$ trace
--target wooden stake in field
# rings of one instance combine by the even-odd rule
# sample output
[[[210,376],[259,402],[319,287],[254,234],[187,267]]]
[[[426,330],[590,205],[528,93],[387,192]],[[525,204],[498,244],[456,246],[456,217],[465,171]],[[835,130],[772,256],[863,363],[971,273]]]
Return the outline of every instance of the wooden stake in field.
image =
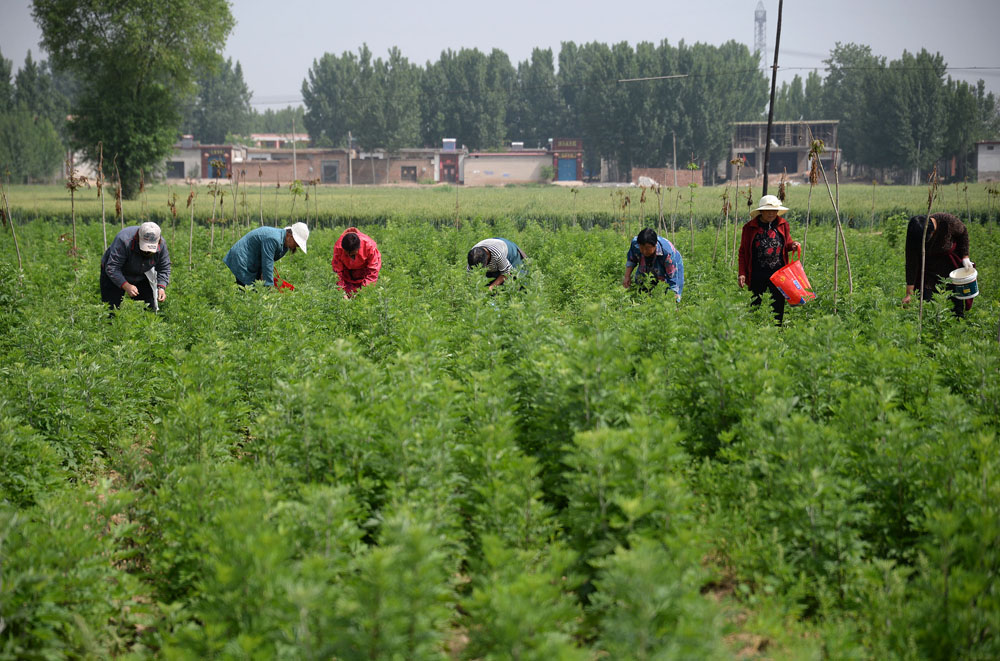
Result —
[[[737,229],[739,225],[738,219],[740,182],[740,175],[742,167],[745,163],[745,159],[742,155],[729,162],[736,168],[736,181],[734,191],[734,196],[733,203],[735,211],[733,243],[733,249],[730,257],[729,266],[732,267],[736,259],[737,245]],[[728,224],[727,226],[727,243],[728,241]]]
[[[698,184],[692,181],[688,184],[689,190],[689,222],[691,238],[690,245],[690,251],[693,256],[694,250],[694,242],[695,236],[693,219],[694,191]],[[686,166],[690,173],[698,169],[697,164],[692,161]]]
[[[811,149],[809,155],[810,162],[809,183],[809,191],[807,199],[807,212],[802,244],[802,255],[800,259],[805,259],[807,237],[811,216],[811,197],[813,193],[813,189],[818,182],[819,176],[818,163],[819,155]]]
[[[210,253],[214,250],[215,216],[216,208],[218,200],[218,196],[220,192],[218,186],[218,175],[219,167],[221,167],[221,161],[214,160],[209,164],[212,165],[215,175],[215,179],[210,186],[210,191],[213,198],[213,207],[210,222]]]
[[[928,196],[927,211],[924,224],[921,242],[921,263],[920,284],[918,294],[919,298],[918,313],[918,341],[920,340],[922,332],[922,318],[924,298],[923,294],[925,286],[926,248],[926,240],[928,227],[931,225],[931,211],[933,203],[938,191],[938,178],[937,167],[935,165],[928,179]]]
[[[73,232],[72,235],[72,246],[71,251],[74,257],[77,255],[77,232],[75,218],[75,192],[77,189],[85,186],[89,189],[90,185],[86,177],[76,175],[76,171],[71,157],[66,160],[68,175],[67,180],[65,184],[71,195],[71,216]]]
[[[661,235],[665,232],[663,209],[662,201],[663,203],[662,187],[659,185],[655,185],[653,189],[658,201],[658,219],[657,230]],[[574,207],[574,219],[576,218],[575,209],[575,204]],[[577,191],[574,186],[574,191]]]
[[[872,198],[871,209],[870,228],[870,232],[874,232],[875,210],[875,191],[877,183],[877,180],[873,179],[872,182]]]
[[[120,222],[120,228],[124,230],[124,224],[122,198],[122,187],[120,175],[116,162],[117,154],[113,158],[113,164],[115,168],[116,178],[115,201],[115,209],[116,215]]]
[[[195,207],[194,203],[196,196],[196,189],[192,181],[190,188],[186,206],[190,209],[189,242],[189,270],[193,268],[193,242],[194,220],[194,215]]]
[[[103,144],[99,141],[98,145],[99,151],[99,160],[97,170],[97,175],[96,184],[98,191],[98,195],[101,201],[102,221],[102,228],[104,251],[106,251],[108,246],[107,241],[105,201],[103,190],[105,182],[103,170]]]
[[[853,295],[853,278],[847,245],[839,213],[839,196],[835,199],[824,167],[819,156],[824,150],[823,140],[811,140],[811,152],[816,154],[816,161],[827,188],[830,199],[834,209],[836,222],[835,233],[834,292],[834,314],[837,309],[837,293],[839,289],[839,251],[838,234],[843,243],[846,264],[848,272],[849,286],[849,293]]]
[[[280,189],[280,178],[276,182],[275,192],[274,199],[274,226],[277,227],[278,225],[278,193]]]
[[[725,247],[728,241],[729,192],[726,186],[721,197],[723,201],[722,210],[722,215],[725,219],[726,233],[724,241],[724,248],[728,254],[728,249]],[[722,219],[721,218],[717,224],[717,230],[713,247],[713,254],[712,258],[713,266],[716,262],[717,250],[721,229],[723,225]]]
[[[261,228],[264,224],[263,218],[262,201],[263,188],[262,181],[262,167],[258,164],[259,195],[259,220]]]
[[[13,218],[10,211],[9,202],[6,191],[6,186],[4,183],[4,178],[0,176],[0,193],[4,205],[5,217],[10,225],[18,261],[18,268],[19,272],[23,272],[23,267],[21,255],[15,229]],[[9,183],[10,173],[8,169],[4,175]]]

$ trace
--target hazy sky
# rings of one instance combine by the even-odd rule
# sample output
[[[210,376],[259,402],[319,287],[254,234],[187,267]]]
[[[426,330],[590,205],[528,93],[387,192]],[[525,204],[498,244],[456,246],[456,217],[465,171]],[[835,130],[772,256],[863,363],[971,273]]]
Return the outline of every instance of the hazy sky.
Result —
[[[235,0],[231,5],[236,24],[223,53],[241,63],[257,109],[282,107],[301,103],[301,84],[314,60],[326,52],[355,51],[366,42],[375,56],[383,56],[395,44],[409,60],[422,66],[438,59],[442,50],[476,47],[485,52],[497,47],[507,53],[514,65],[529,58],[534,47],[552,48],[556,58],[562,41],[615,43],[665,40],[719,44],[732,39],[753,46],[756,0],[708,0],[626,3],[591,0],[494,0],[490,2],[437,0],[426,3],[396,0],[361,1]],[[783,7],[779,82],[821,66],[836,42],[864,44],[891,60],[899,57],[904,49],[914,52],[924,48],[942,54],[954,78],[972,81],[982,78],[991,92],[1000,93],[1000,0],[840,0],[833,2],[790,0]],[[40,31],[31,19],[29,0],[0,0],[0,52],[19,69],[29,48],[38,60]],[[772,61],[779,0],[766,0],[768,64]]]

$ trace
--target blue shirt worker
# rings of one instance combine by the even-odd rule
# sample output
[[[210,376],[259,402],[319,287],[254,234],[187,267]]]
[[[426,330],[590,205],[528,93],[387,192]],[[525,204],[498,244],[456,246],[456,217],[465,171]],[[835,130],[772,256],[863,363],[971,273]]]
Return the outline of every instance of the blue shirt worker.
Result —
[[[514,278],[518,272],[524,272],[526,256],[514,242],[501,238],[489,238],[481,241],[474,245],[467,255],[468,271],[477,266],[483,266],[486,271],[486,275],[489,280],[488,286],[490,290],[502,284],[509,277]]]
[[[161,236],[161,229],[156,223],[146,222],[141,225],[125,227],[118,234],[102,256],[99,283],[102,300],[113,309],[119,308],[126,292],[131,298],[143,300],[154,311],[166,297],[166,288],[170,281],[171,263],[167,247]]]
[[[658,237],[653,229],[645,228],[633,239],[626,255],[625,272],[622,285],[627,289],[631,287],[633,271],[636,275],[635,281],[641,291],[650,291],[659,282],[665,282],[669,290],[673,291],[678,302],[680,301],[684,282],[682,257],[670,241],[662,237]]]
[[[234,275],[238,284],[242,286],[248,286],[258,280],[262,280],[265,286],[273,286],[274,270],[274,263],[283,257],[289,251],[293,253],[299,248],[306,254],[309,230],[305,223],[298,222],[286,228],[260,227],[249,232],[236,242],[227,253],[223,260]]]

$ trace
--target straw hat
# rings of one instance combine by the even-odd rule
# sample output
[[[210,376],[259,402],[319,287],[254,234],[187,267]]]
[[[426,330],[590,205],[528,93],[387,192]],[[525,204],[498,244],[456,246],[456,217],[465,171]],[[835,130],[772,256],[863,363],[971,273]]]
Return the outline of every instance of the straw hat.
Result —
[[[304,254],[307,254],[306,244],[310,233],[306,224],[302,222],[297,222],[285,229],[291,230],[293,238]]]
[[[761,211],[770,210],[781,212],[788,211],[789,209],[783,205],[778,197],[773,195],[765,195],[760,198],[759,206],[752,212],[751,217],[756,217]]]

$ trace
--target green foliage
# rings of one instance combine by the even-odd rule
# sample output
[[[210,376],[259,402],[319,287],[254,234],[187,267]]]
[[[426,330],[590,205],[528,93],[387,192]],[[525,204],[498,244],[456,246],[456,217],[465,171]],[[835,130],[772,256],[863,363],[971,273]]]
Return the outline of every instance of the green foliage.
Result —
[[[997,297],[986,287],[964,320],[952,319],[947,301],[929,303],[918,340],[914,309],[901,309],[903,255],[876,232],[846,229],[855,271],[855,293],[841,290],[833,313],[833,228],[814,226],[804,262],[818,299],[787,311],[782,328],[735,287],[733,270],[711,259],[715,229],[694,232],[694,250],[685,253],[685,301],[621,292],[622,257],[639,219],[625,214],[623,229],[582,228],[547,211],[566,202],[566,191],[541,189],[451,190],[410,190],[409,208],[389,214],[399,192],[329,198],[378,219],[360,228],[377,239],[385,261],[378,281],[345,301],[326,260],[344,226],[331,215],[311,233],[309,254],[286,255],[278,267],[295,292],[236,287],[220,258],[228,246],[201,223],[194,226],[191,269],[186,262],[187,229],[175,238],[163,227],[176,263],[166,302],[155,315],[130,300],[111,316],[98,297],[96,277],[103,246],[99,224],[81,224],[75,256],[58,237],[69,228],[52,218],[18,224],[25,272],[14,271],[12,241],[0,241],[0,500],[1,657],[6,658],[562,658],[729,658],[753,648],[775,658],[994,658],[997,654],[998,445],[1000,368],[995,341]],[[528,253],[530,274],[490,295],[480,274],[464,271],[467,248],[485,236],[509,236]],[[972,252],[984,283],[992,281],[1000,256],[995,227],[970,224]],[[419,222],[439,205],[451,211],[444,222]],[[225,236],[228,241],[246,229],[239,220]]]
[[[49,182],[58,174],[63,155],[62,145],[58,134],[50,121],[27,110],[21,109],[0,114],[0,176],[9,177],[14,181],[24,183],[44,181]]]
[[[129,497],[114,494],[103,484],[96,492],[81,488],[67,490],[27,512],[18,512],[0,504],[0,578],[3,588],[3,598],[0,602],[0,621],[4,626],[0,646],[0,659],[53,658],[107,658],[120,655],[134,645],[137,625],[148,626],[147,609],[137,598],[141,589],[137,580],[115,567],[122,554],[118,544],[129,525],[116,520]]]
[[[103,0],[86,4],[68,4],[59,0],[34,0],[32,13],[42,32],[43,44],[57,66],[78,75],[82,88],[72,107],[71,131],[74,145],[96,164],[99,142],[106,154],[116,155],[124,197],[131,198],[139,194],[140,170],[149,173],[161,166],[176,137],[181,100],[188,92],[197,68],[216,59],[234,22],[227,3],[222,0],[188,0],[166,4],[122,5],[112,0]],[[115,25],[116,30],[104,30],[104,25]]]
[[[244,80],[241,64],[237,61],[234,67],[231,58],[223,62],[216,62],[199,76],[197,83],[197,92],[190,106],[185,109],[182,131],[191,134],[203,144],[222,144],[230,134],[245,135],[250,133],[251,93]]]

